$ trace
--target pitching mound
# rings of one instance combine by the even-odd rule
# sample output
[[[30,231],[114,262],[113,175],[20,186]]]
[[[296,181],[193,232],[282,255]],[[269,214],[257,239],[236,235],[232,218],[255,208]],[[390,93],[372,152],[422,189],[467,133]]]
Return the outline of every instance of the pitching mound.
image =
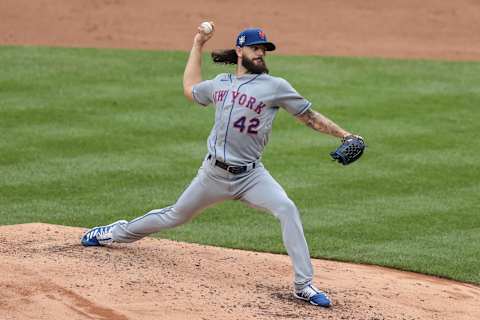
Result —
[[[334,307],[329,309],[315,307],[293,298],[290,287],[292,276],[288,256],[234,250],[148,238],[134,244],[97,248],[84,248],[78,243],[84,229],[44,224],[26,224],[0,227],[0,253],[2,257],[0,265],[0,314],[2,319],[185,319],[450,319],[480,319],[480,287],[422,275],[375,267],[319,260],[313,261],[316,272],[316,283],[326,290],[334,301]]]

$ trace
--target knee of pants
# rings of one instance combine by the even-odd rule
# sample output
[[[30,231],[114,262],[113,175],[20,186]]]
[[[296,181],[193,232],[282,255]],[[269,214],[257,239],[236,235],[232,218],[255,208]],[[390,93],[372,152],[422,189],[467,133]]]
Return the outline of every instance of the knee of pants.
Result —
[[[292,218],[296,219],[299,215],[298,210],[296,206],[293,201],[287,198],[275,206],[274,212],[273,212],[276,217],[281,220],[286,219]]]
[[[194,217],[195,213],[190,210],[185,210],[185,208],[179,207],[175,205],[171,209],[169,217],[170,218],[172,223],[172,227],[180,225],[185,223],[189,221]]]
[[[143,230],[151,228],[158,229],[172,228],[180,225],[190,220],[173,206],[172,206],[161,209],[156,209],[149,212],[139,219],[130,222],[131,228],[134,225]]]

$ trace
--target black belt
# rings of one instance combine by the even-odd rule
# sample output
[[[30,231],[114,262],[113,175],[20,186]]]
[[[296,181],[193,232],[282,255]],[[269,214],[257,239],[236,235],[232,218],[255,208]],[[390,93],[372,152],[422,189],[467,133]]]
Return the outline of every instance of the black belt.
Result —
[[[245,173],[249,168],[249,166],[236,166],[230,165],[226,163],[222,162],[218,160],[215,160],[215,166],[217,166],[233,174],[238,174]],[[256,163],[252,163],[251,165],[251,169],[253,169],[256,167]],[[210,160],[212,157],[212,155],[209,155],[207,159]]]

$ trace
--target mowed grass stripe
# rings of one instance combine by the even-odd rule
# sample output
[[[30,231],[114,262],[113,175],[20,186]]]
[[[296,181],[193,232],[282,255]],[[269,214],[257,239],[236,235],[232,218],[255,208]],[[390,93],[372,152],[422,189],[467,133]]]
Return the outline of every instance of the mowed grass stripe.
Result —
[[[322,112],[346,128],[366,136],[368,146],[365,156],[356,164],[345,168],[329,160],[328,153],[338,145],[338,140],[312,132],[283,111],[279,113],[263,161],[300,209],[312,256],[383,265],[432,274],[480,284],[480,235],[479,200],[480,188],[479,151],[473,142],[480,118],[480,63],[321,57],[272,56],[267,59],[273,74],[286,78]],[[131,219],[149,210],[172,204],[195,175],[206,151],[206,139],[213,123],[213,109],[194,106],[183,98],[180,84],[187,53],[120,50],[73,49],[26,47],[0,47],[2,70],[0,74],[0,223],[9,224],[37,221],[86,227],[106,223],[119,218]],[[187,225],[157,235],[173,239],[253,250],[284,253],[278,222],[270,214],[260,213],[237,202],[228,202],[211,208]],[[204,77],[209,78],[230,68],[212,65],[205,56]]]

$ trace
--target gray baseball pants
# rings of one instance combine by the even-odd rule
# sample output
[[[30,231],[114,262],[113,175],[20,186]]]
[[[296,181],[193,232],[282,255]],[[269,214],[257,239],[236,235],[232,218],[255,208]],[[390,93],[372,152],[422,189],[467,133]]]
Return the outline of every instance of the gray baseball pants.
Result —
[[[114,242],[132,242],[159,231],[186,223],[206,208],[220,202],[227,200],[239,200],[252,207],[270,212],[280,221],[284,245],[292,262],[295,276],[294,284],[297,291],[312,283],[313,272],[308,247],[305,238],[299,213],[295,205],[280,185],[260,163],[253,169],[241,174],[232,174],[225,170],[214,165],[214,160],[204,159],[204,161],[195,178],[173,206],[153,210],[131,221],[127,224],[119,224],[112,229]]]

